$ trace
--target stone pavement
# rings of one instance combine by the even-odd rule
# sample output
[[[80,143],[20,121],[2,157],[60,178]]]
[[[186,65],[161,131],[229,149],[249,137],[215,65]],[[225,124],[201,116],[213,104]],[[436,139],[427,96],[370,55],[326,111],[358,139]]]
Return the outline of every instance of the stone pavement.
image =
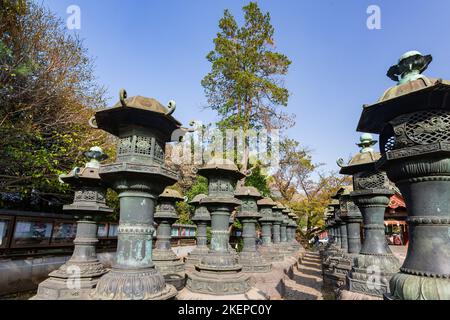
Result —
[[[323,300],[328,298],[322,291],[322,279],[321,260],[318,252],[311,251],[307,251],[303,259],[299,263],[297,268],[294,268],[291,279],[287,278],[287,277],[283,279],[285,292],[284,293],[284,300]]]
[[[389,247],[394,255],[395,256],[399,259],[400,263],[402,264],[405,259],[408,247],[407,245],[405,246],[401,246],[395,245],[397,246],[389,246]]]

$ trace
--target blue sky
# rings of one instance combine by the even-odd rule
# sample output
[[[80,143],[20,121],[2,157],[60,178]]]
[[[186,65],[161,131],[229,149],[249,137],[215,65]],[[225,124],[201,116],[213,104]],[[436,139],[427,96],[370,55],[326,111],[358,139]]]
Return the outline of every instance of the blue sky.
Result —
[[[262,10],[270,12],[275,32],[276,50],[287,55],[293,61],[285,83],[291,94],[287,111],[296,115],[296,125],[286,133],[313,150],[313,161],[325,163],[324,171],[336,170],[335,160],[341,156],[345,159],[359,150],[355,146],[360,134],[355,131],[363,103],[374,103],[387,88],[395,83],[385,76],[387,70],[404,52],[414,49],[433,56],[433,61],[424,74],[450,80],[450,0],[369,0],[307,0],[268,0],[258,2]],[[128,0],[43,0],[43,3],[64,20],[68,17],[66,10],[69,5],[78,5],[81,10],[81,30],[72,30],[83,38],[91,56],[96,58],[96,74],[100,83],[107,87],[111,105],[116,102],[119,89],[125,87],[129,96],[140,95],[153,97],[165,104],[173,98],[177,103],[176,117],[185,124],[194,119],[212,123],[215,119],[215,113],[202,109],[206,102],[200,81],[211,68],[204,56],[214,47],[212,41],[218,30],[218,22],[227,7],[239,22],[243,20],[241,8],[249,1],[231,0]],[[381,30],[369,30],[365,24],[369,15],[366,11],[369,5],[378,5],[381,10]]]

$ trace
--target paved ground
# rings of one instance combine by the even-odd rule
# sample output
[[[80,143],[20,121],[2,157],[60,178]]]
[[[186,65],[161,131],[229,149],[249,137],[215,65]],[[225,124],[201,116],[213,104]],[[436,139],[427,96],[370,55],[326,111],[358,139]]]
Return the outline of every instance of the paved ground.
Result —
[[[402,264],[406,256],[408,246],[389,246],[393,254],[398,258]]]
[[[318,252],[307,251],[304,257],[297,267],[299,268],[294,268],[294,273],[292,279],[284,279],[285,287],[285,293],[284,300],[327,300],[327,295],[322,292],[322,274],[320,257]]]

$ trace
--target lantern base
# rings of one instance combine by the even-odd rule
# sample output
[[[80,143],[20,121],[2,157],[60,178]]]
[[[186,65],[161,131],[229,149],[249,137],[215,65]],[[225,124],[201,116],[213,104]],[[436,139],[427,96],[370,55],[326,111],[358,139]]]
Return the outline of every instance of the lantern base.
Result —
[[[101,276],[108,272],[101,263],[97,260],[81,262],[76,262],[72,260],[69,260],[58,269],[50,273],[48,278],[39,284],[37,294],[30,299],[35,300],[84,300],[89,299],[89,294],[93,288],[95,288]]]
[[[250,275],[240,272],[226,272],[194,271],[187,273],[187,277],[186,288],[191,292],[210,295],[218,295],[222,296],[227,295],[236,295],[248,293],[252,286],[252,280]]]
[[[249,252],[244,251],[240,252],[238,260],[242,267],[242,272],[251,273],[265,273],[271,271],[271,263],[264,260],[259,252],[255,250],[256,251],[247,251]]]
[[[402,273],[397,273],[390,280],[390,293],[385,294],[385,299],[390,300],[450,300],[450,278],[443,278],[424,276]]]
[[[275,262],[283,261],[284,259],[284,255],[280,254],[277,250],[276,251],[272,245],[269,246],[265,246],[263,245],[258,248],[258,252],[261,254],[262,258],[266,260],[266,261]]]
[[[96,289],[91,294],[91,299],[98,300],[165,300],[173,298],[178,293],[174,286],[165,283],[164,278],[158,271],[153,268],[148,268],[140,270],[116,269],[114,268],[102,277],[98,283]]]
[[[184,264],[175,254],[172,250],[164,250],[156,249],[153,251],[153,255],[152,259],[154,264],[157,271],[162,274],[165,280],[168,284],[174,285],[177,290],[181,290],[185,284],[185,269]]]
[[[200,263],[201,258],[208,254],[209,250],[210,249],[206,246],[196,246],[193,251],[190,252],[185,261],[185,265],[188,267],[193,267],[198,264]]]

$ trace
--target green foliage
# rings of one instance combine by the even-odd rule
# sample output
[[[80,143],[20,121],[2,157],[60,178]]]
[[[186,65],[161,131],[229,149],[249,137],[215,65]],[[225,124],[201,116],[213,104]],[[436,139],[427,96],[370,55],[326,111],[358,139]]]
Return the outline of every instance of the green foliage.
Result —
[[[243,7],[245,23],[240,27],[231,13],[227,9],[219,23],[220,31],[214,41],[215,49],[207,54],[207,58],[211,65],[211,71],[203,79],[201,83],[205,90],[209,105],[213,110],[217,111],[221,119],[218,125],[228,128],[241,128],[245,131],[250,128],[263,125],[267,127],[284,126],[289,119],[275,108],[279,105],[286,106],[289,94],[287,89],[281,86],[279,77],[286,74],[291,61],[284,55],[273,51],[274,45],[274,29],[270,21],[270,13],[262,13],[256,2],[251,2]],[[276,125],[276,120],[280,120]]]
[[[112,214],[107,216],[106,219],[102,219],[116,222],[119,221],[120,211],[120,205],[118,195],[114,190],[110,189],[107,190],[106,199],[106,204],[111,208],[114,210]]]
[[[177,202],[177,210],[179,215],[179,219],[175,222],[183,224],[193,224],[191,218],[194,212],[194,207],[187,203],[192,200],[195,196],[202,193],[204,194],[208,194],[208,188],[207,179],[202,176],[196,176],[196,177],[192,185],[186,190],[185,195],[187,198],[187,202]],[[179,185],[175,185],[174,188],[182,193],[181,187]]]
[[[264,197],[270,196],[270,189],[268,185],[267,180],[268,176],[263,174],[261,171],[261,167],[260,165],[256,165],[252,170],[251,174],[246,178],[245,183],[246,186],[252,186],[256,188]]]
[[[202,176],[198,175],[195,180],[191,187],[187,190],[186,195],[188,199],[188,201],[191,201],[195,196],[199,194],[203,194],[207,195],[208,193],[208,182],[206,178]]]
[[[57,178],[59,174],[68,172],[75,166],[82,166],[85,160],[81,154],[93,145],[101,145],[110,155],[112,143],[107,138],[107,134],[90,129],[87,122],[97,108],[104,108],[104,89],[98,86],[95,80],[92,61],[80,40],[66,33],[65,23],[43,7],[31,1],[23,1],[1,0],[0,21],[0,106],[0,174],[0,191],[9,194],[19,194],[23,202],[29,201],[33,198],[49,202],[56,198],[61,204],[71,200],[69,187],[60,184]]]
[[[181,201],[176,203],[176,207],[179,217],[176,223],[185,224],[193,224],[193,221],[191,220],[192,208],[187,202]]]

